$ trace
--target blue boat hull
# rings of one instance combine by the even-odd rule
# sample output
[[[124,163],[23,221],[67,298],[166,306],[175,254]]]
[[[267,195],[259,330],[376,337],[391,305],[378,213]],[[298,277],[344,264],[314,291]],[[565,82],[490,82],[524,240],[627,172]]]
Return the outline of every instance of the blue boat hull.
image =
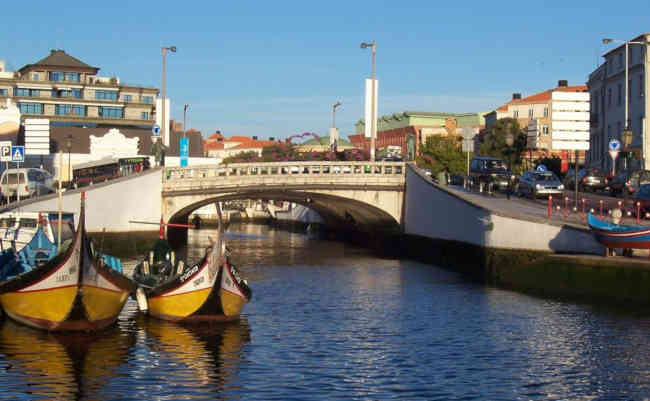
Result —
[[[623,248],[646,249],[650,249],[650,226],[618,225],[601,220],[589,213],[587,218],[588,224],[598,242],[609,248]]]

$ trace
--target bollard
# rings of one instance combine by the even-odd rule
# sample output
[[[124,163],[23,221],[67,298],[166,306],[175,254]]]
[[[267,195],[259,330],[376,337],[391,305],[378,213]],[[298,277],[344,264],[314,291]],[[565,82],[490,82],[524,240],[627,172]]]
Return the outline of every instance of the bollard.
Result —
[[[640,225],[640,202],[638,202],[636,203],[637,215],[637,225]]]
[[[582,213],[584,218],[586,219],[586,215],[585,210],[586,199],[584,198],[582,198]]]
[[[551,219],[552,207],[552,197],[553,196],[549,195],[548,200],[548,218]]]
[[[601,200],[599,202],[600,206],[599,217],[602,218],[603,216],[603,202],[605,201]]]

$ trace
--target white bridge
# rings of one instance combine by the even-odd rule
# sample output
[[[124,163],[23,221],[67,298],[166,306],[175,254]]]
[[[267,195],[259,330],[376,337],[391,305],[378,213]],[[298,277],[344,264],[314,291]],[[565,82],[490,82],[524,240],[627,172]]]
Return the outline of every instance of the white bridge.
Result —
[[[405,186],[405,162],[262,162],[207,166],[165,168],[162,181],[162,215],[166,222],[184,222],[192,211],[211,202],[241,199],[284,200],[304,205],[318,212],[328,225],[366,230],[396,230],[401,228]]]

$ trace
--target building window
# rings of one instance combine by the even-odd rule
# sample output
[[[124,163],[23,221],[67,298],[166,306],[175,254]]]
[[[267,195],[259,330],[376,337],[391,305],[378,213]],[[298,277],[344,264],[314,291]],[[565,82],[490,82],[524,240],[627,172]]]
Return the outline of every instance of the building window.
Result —
[[[547,135],[549,134],[549,130],[548,125],[542,125],[542,133],[543,135]]]
[[[117,93],[118,92],[114,91],[97,90],[96,92],[95,90],[95,98],[99,100],[111,100],[116,101],[117,99]]]
[[[518,110],[514,110],[513,113],[513,118],[516,118],[514,119],[518,118],[519,114],[518,115]]]
[[[86,106],[78,105],[68,105],[62,104],[64,105],[55,105],[55,115],[69,115],[82,116],[86,116]]]
[[[534,114],[534,109],[530,108],[532,109],[529,109],[528,114],[529,119],[532,119]]]
[[[612,89],[610,88],[608,88],[608,98],[607,105],[608,103],[608,108],[611,107],[612,101]]]
[[[549,115],[549,109],[550,108],[546,107],[544,109],[544,117],[548,117]]]
[[[99,116],[104,118],[117,119],[123,118],[123,110],[122,108],[110,107],[99,107]]]
[[[143,96],[142,98],[142,102],[145,103],[153,103],[153,97],[151,96]]]
[[[617,86],[617,106],[620,106],[622,103],[622,85],[619,83]]]
[[[49,72],[49,80],[52,81],[62,81],[63,79],[63,73],[59,72]]]
[[[644,78],[643,74],[640,74],[639,77],[639,97],[643,97],[644,95]]]
[[[132,96],[130,95],[123,95],[123,101],[129,103],[127,102],[131,102]]]
[[[58,105],[55,105],[55,114],[58,115],[69,115],[71,112],[71,105],[60,104],[56,104]]]
[[[57,98],[70,98],[68,97],[77,98],[82,98],[82,93],[81,89],[62,90],[54,89],[52,91],[52,97]]]
[[[43,114],[43,104],[31,103],[18,103],[18,107],[22,115],[23,114]]]
[[[39,74],[37,73],[33,73],[32,76],[32,80],[34,81],[38,81],[39,79]]]
[[[622,53],[618,53],[618,67],[621,68],[623,67],[623,55]]]
[[[621,122],[619,121],[617,121],[616,128],[617,129],[616,132],[616,136],[620,135],[622,131],[621,128]]]
[[[8,90],[3,88],[0,88],[0,96],[8,96]]]
[[[63,74],[64,81],[71,82],[80,82],[80,74],[78,73],[73,73],[67,72]]]
[[[611,126],[609,123],[607,126],[607,135],[608,141],[612,139]]]
[[[31,97],[40,97],[40,90],[36,89],[32,89],[20,88],[15,87],[14,90],[14,96]]]
[[[141,119],[144,120],[149,120],[149,112],[141,112]]]

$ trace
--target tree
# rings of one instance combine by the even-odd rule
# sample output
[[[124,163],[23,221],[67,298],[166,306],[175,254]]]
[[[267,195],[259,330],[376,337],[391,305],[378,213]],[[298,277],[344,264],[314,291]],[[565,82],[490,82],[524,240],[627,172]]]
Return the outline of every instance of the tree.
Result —
[[[512,167],[517,166],[521,167],[522,159],[522,153],[526,147],[526,134],[521,128],[517,120],[509,117],[500,119],[496,122],[495,126],[490,129],[483,137],[482,142],[479,147],[479,153],[483,156],[490,156],[500,158],[505,161],[509,161],[512,156]],[[506,135],[509,130],[514,136],[514,140],[512,149],[506,145]]]
[[[431,136],[427,138],[425,145],[420,150],[420,155],[417,159],[417,164],[422,167],[430,169],[433,175],[445,170],[452,174],[464,175],[466,173],[467,157],[466,153],[462,151],[461,142],[462,138],[458,136]]]
[[[260,161],[260,157],[256,151],[244,151],[246,152],[241,152],[232,156],[227,157],[223,159],[223,164],[238,163],[248,163]]]

